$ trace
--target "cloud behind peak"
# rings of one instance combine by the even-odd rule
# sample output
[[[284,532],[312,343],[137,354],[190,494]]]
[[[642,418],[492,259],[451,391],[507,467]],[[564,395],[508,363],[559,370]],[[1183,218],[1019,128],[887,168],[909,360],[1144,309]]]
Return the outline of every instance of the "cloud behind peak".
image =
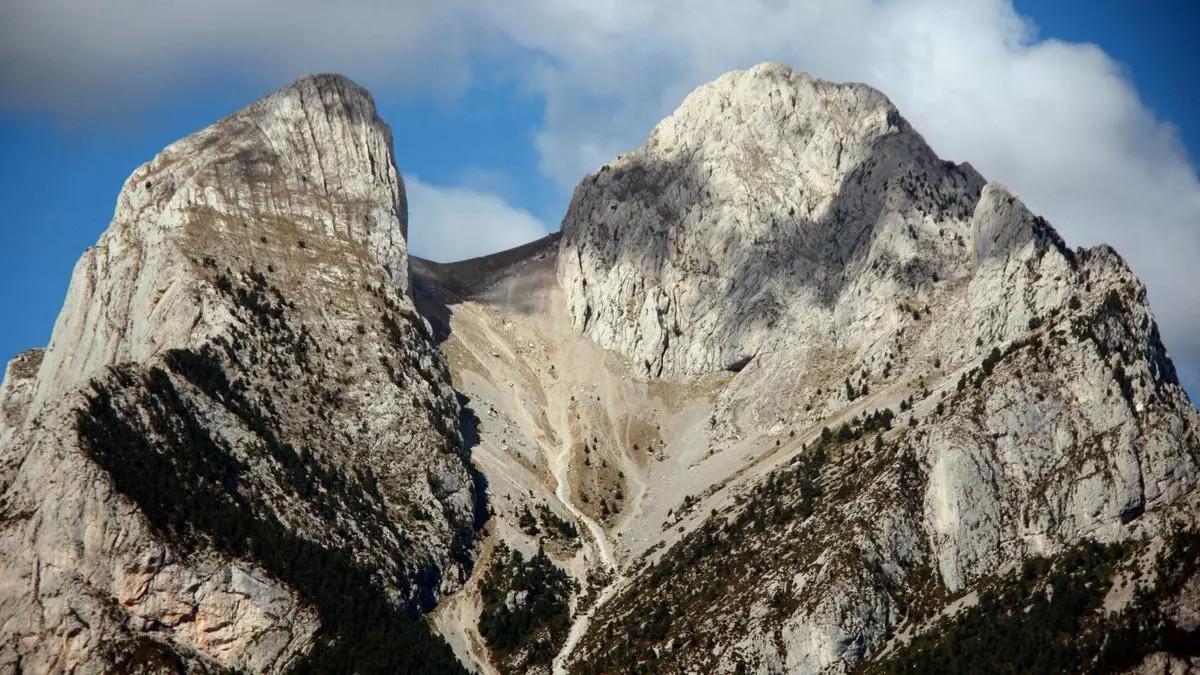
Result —
[[[541,97],[541,116],[531,137],[541,175],[509,177],[516,181],[551,183],[563,196],[587,172],[637,144],[695,87],[729,70],[772,59],[829,80],[865,82],[886,93],[943,158],[971,162],[985,177],[1010,185],[1033,210],[1046,216],[1073,246],[1111,243],[1146,282],[1167,343],[1194,391],[1200,383],[1200,306],[1191,267],[1200,256],[1200,182],[1174,127],[1144,105],[1123,67],[1097,46],[1039,38],[1037,28],[1004,0],[810,0],[793,2],[696,0],[684,10],[676,2],[515,1],[506,3],[349,1],[158,3],[123,0],[101,3],[42,0],[0,6],[0,105],[63,117],[128,117],[193,81],[206,67],[269,87],[309,72],[343,71],[378,94],[454,99],[486,71],[516,72],[511,82]],[[517,194],[518,207],[478,188],[438,188],[414,180],[411,192],[413,215],[442,220],[413,247],[429,257],[445,259],[482,252],[458,246],[465,239],[488,244],[494,231],[510,231],[503,245],[545,229]]]

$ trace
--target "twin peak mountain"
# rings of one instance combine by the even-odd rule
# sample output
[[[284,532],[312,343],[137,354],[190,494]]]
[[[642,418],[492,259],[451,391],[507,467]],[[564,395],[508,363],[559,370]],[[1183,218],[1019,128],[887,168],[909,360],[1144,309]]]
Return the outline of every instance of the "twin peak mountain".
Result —
[[[340,76],[307,77],[168,147],[127,179],[109,229],[78,262],[49,346],[14,358],[0,388],[0,672],[823,672],[961,669],[1094,672],[1198,667],[1200,416],[1179,384],[1138,280],[1110,247],[1074,250],[1011,193],[965,165],[940,160],[883,95],[867,86],[829,83],[767,63],[702,85],[640,145],[581,181],[558,233],[507,252],[446,265],[408,256],[406,198],[389,131],[366,91]]]

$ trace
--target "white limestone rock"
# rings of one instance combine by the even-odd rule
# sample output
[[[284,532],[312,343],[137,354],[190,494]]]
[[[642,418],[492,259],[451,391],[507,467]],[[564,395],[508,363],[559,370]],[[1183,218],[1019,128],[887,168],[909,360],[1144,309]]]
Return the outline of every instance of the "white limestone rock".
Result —
[[[19,354],[7,364],[4,377],[0,384],[0,448],[12,433],[21,426],[26,416],[36,382],[36,376],[45,352],[40,349],[32,349]]]
[[[887,434],[920,464],[920,488],[891,492],[889,505],[852,493],[804,523],[803,536],[826,546],[820,558],[798,565],[799,608],[782,620],[757,620],[754,607],[770,605],[769,583],[712,602],[737,618],[749,602],[750,622],[700,637],[711,626],[689,618],[672,634],[691,636],[665,667],[733,672],[739,663],[766,672],[843,671],[874,655],[905,620],[897,600],[909,596],[918,570],[931,569],[939,593],[954,595],[1032,555],[1053,555],[1086,540],[1113,541],[1163,536],[1178,501],[1200,484],[1200,417],[1182,389],[1159,336],[1141,284],[1110,247],[1075,251],[1003,186],[985,182],[970,166],[941,162],[883,95],[866,87],[822,82],[778,64],[763,64],[701,86],[644,143],[582,180],[564,222],[557,270],[575,330],[630,359],[642,377],[692,381],[724,368],[738,373],[717,395],[709,436],[713,453],[760,433],[820,427],[866,397],[871,409],[913,404],[917,422]],[[639,575],[614,599],[612,613],[628,611],[649,582]],[[582,662],[613,648],[590,636],[583,640]],[[761,557],[790,556],[795,550],[767,543]],[[826,494],[842,494],[843,473],[825,480]],[[763,537],[800,537],[791,524]],[[715,520],[750,517],[737,506]],[[617,627],[603,618],[590,622],[594,631]]]
[[[477,499],[458,433],[458,404],[428,324],[416,314],[409,294],[404,189],[393,159],[391,135],[366,92],[340,75],[307,77],[166,148],[127,180],[108,231],[79,261],[48,349],[15,359],[0,390],[0,670],[98,672],[185,662],[197,669],[226,668],[249,672],[283,672],[310,651],[322,619],[308,589],[280,581],[247,541],[229,540],[194,510],[171,517],[175,497],[152,486],[173,485],[186,505],[232,499],[242,512],[366,567],[394,606],[425,608],[459,584],[469,569]],[[189,501],[191,489],[219,495],[208,502]],[[205,473],[217,464],[232,467],[221,481]]]
[[[638,148],[583,180],[573,198],[559,238],[458,265],[423,264],[437,336],[410,299],[403,183],[395,170],[389,133],[364,91],[336,75],[307,78],[170,147],[129,178],[108,233],[80,260],[49,348],[14,359],[0,388],[0,670],[103,672],[124,668],[282,672],[299,663],[323,638],[314,589],[280,579],[278,560],[201,513],[227,498],[273,538],[347,552],[393,606],[426,609],[470,573],[480,503],[460,438],[457,397],[437,342],[456,329],[446,347],[461,388],[476,398],[481,455],[504,499],[489,537],[537,550],[513,514],[548,506],[574,522],[587,545],[554,554],[581,586],[572,606],[599,606],[577,620],[556,666],[579,669],[613,655],[680,672],[843,672],[924,629],[917,616],[941,613],[1032,555],[1053,555],[1086,541],[1163,540],[1178,521],[1196,523],[1200,418],[1178,383],[1139,282],[1111,248],[1073,251],[1011,192],[935,155],[883,95],[865,86],[831,84],[767,63],[701,87]],[[478,629],[478,575],[442,627],[459,636],[458,651],[489,669]],[[619,514],[591,528],[596,508],[571,501],[607,470],[621,494]],[[811,467],[814,443],[884,407],[897,412],[892,429],[828,441]],[[1195,581],[1167,612],[1194,628]],[[1150,655],[1143,667],[1187,666],[1170,655]],[[612,359],[570,333],[570,327],[625,358]]]
[[[747,71],[730,73],[692,93],[674,113],[658,125],[646,143],[585,178],[577,188],[563,225],[559,271],[574,325],[603,346],[628,355],[646,374],[672,377],[704,374],[803,340],[821,340],[836,345],[856,345],[893,330],[900,318],[878,309],[924,299],[932,273],[949,280],[964,268],[971,253],[961,246],[944,246],[939,240],[970,237],[970,215],[984,182],[972,168],[940,162],[882,94],[862,85],[833,85],[777,64],[764,64]]]

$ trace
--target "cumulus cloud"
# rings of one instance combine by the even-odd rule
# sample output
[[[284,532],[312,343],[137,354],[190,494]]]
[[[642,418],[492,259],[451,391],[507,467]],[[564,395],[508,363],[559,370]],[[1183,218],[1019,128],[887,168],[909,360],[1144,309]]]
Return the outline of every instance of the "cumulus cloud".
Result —
[[[409,247],[412,254],[442,262],[455,261],[501,251],[548,235],[548,229],[527,211],[513,207],[494,194],[463,186],[436,186],[425,183],[415,176],[407,176],[405,182],[409,212]]]
[[[470,84],[473,66],[517,63],[526,85],[545,99],[544,118],[534,139],[544,175],[565,192],[584,174],[644,139],[655,122],[673,109],[692,88],[728,70],[775,59],[832,80],[866,82],[884,91],[944,158],[971,162],[988,178],[1005,183],[1058,228],[1072,245],[1113,244],[1146,282],[1167,343],[1195,387],[1200,385],[1200,309],[1190,264],[1200,256],[1200,183],[1174,129],[1148,111],[1119,65],[1096,46],[1043,39],[1007,0],[699,0],[689,3],[512,0],[504,3],[424,2],[262,2],[158,3],[119,0],[103,3],[42,0],[0,6],[0,102],[51,110],[90,109],[98,99],[114,106],[159,92],[195,72],[197,63],[222,58],[274,81],[310,70],[343,70],[367,84],[451,96]],[[487,222],[522,223],[520,212],[478,189],[450,192],[496,214],[496,220],[472,219],[438,199],[445,223],[477,240],[490,236]],[[414,238],[424,230],[414,208]]]
[[[13,109],[48,110],[72,121],[81,116],[110,119],[133,112],[162,95],[210,84],[213,76],[279,84],[307,73],[343,71],[376,87],[389,87],[401,92],[453,97],[470,82],[470,59],[490,50],[489,32],[472,19],[462,0],[383,2],[365,0],[342,3],[319,0],[210,0],[203,2],[120,0],[101,2],[69,0],[16,0],[0,4],[0,102]]]

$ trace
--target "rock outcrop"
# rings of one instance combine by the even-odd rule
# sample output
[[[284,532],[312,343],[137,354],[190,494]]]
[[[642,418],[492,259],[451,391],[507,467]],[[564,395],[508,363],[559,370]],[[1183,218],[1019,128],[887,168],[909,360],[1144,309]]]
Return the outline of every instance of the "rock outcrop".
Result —
[[[299,667],[378,669],[447,666],[450,652],[411,617],[457,586],[470,568],[478,501],[458,427],[459,405],[427,322],[415,313],[408,291],[405,191],[393,159],[391,134],[365,91],[341,76],[304,78],[162,151],[127,179],[110,228],[79,262],[48,349],[13,361],[0,394],[0,668],[28,672],[103,672],[190,668],[277,672]]]
[[[882,94],[765,64],[702,86],[638,148],[582,180],[558,235],[488,257],[441,265],[406,257],[404,187],[395,169],[389,133],[365,91],[338,76],[309,77],[168,148],[128,179],[109,230],[79,263],[49,347],[17,356],[0,386],[0,672],[440,672],[466,666],[481,672],[775,672],[1182,671],[1195,666],[1200,585],[1200,416],[1180,386],[1139,281],[1112,248],[1072,249],[1012,193],[966,165],[941,161]]]
[[[580,182],[564,222],[559,271],[575,326],[605,347],[627,354],[646,374],[672,377],[709,373],[815,335],[836,345],[866,344],[908,319],[894,311],[896,305],[921,303],[934,288],[933,278],[952,279],[970,260],[971,212],[985,183],[973,169],[940,161],[883,95],[863,85],[832,85],[775,64],[724,76],[692,93],[674,113],[658,125],[645,145],[616,159]]]
[[[940,161],[884,96],[864,86],[827,83],[777,64],[765,64],[700,87],[640,146],[581,181],[564,222],[557,270],[574,327],[601,345],[624,355],[641,376],[692,381],[726,370],[737,374],[721,391],[706,437],[716,454],[749,438],[833,427],[791,451],[797,459],[757,480],[735,503],[714,509],[681,543],[636,572],[588,630],[578,666],[602,670],[632,666],[646,653],[656,653],[655,669],[790,672],[846,669],[879,655],[894,632],[912,628],[914,604],[940,605],[1029,558],[1058,556],[1086,542],[1152,541],[1173,533],[1182,501],[1200,482],[1200,419],[1181,387],[1158,335],[1143,286],[1109,247],[1075,251],[1003,186],[985,182],[971,167]],[[720,551],[746,552],[754,585],[741,584]]]

